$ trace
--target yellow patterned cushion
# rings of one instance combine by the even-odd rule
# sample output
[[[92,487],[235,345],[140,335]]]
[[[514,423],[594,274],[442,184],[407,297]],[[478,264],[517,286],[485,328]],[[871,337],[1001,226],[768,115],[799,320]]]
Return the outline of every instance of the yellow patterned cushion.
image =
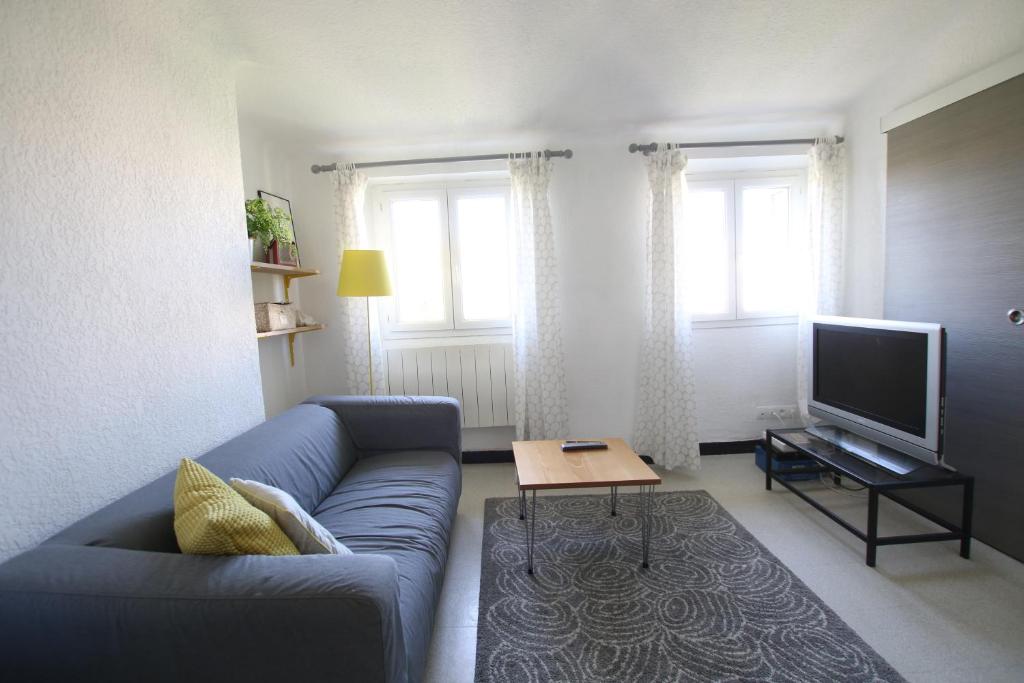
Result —
[[[183,553],[211,555],[239,555],[250,554],[273,555],[298,555],[297,548],[269,516],[250,504],[228,485],[207,469],[187,457],[181,461],[174,489],[174,527],[179,546]]]

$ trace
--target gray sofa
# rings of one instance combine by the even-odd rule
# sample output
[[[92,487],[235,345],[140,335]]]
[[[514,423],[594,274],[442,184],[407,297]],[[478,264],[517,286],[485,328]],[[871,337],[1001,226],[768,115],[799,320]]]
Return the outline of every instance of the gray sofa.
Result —
[[[218,476],[254,479],[282,488],[355,553],[351,556],[196,556],[180,554],[174,535],[172,497],[175,473],[171,472],[66,529],[38,547],[0,565],[0,668],[3,680],[290,681],[418,681],[423,674],[461,486],[460,410],[455,400],[429,397],[339,397],[319,396],[243,434],[197,459]]]

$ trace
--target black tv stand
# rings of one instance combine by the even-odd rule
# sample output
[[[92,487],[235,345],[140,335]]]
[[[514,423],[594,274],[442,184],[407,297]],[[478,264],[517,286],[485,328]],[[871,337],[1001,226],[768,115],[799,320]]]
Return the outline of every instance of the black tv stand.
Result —
[[[866,543],[866,565],[875,566],[878,546],[937,541],[960,540],[960,557],[969,558],[970,551],[974,477],[925,463],[905,474],[898,475],[871,464],[829,442],[797,428],[766,431],[765,447],[767,458],[765,473],[765,489],[772,490],[773,480],[788,489]],[[863,531],[829,510],[802,490],[773,472],[774,439],[789,446],[818,464],[820,473],[837,474],[864,486],[868,492],[867,530]],[[948,530],[943,532],[878,537],[878,502],[879,494]],[[945,486],[962,486],[962,516],[958,526],[894,494],[903,489],[940,487]]]
[[[846,452],[868,462],[895,475],[907,475],[922,466],[922,461],[853,433],[832,425],[818,425],[804,429],[807,433],[826,441]]]

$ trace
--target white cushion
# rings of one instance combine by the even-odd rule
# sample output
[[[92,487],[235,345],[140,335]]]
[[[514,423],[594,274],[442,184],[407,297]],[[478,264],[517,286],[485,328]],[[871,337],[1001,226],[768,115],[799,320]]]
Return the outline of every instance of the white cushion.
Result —
[[[253,506],[270,516],[297,548],[301,554],[328,554],[349,555],[353,552],[333,537],[330,532],[303,510],[291,495],[275,487],[254,481],[231,478],[230,483],[231,487]]]

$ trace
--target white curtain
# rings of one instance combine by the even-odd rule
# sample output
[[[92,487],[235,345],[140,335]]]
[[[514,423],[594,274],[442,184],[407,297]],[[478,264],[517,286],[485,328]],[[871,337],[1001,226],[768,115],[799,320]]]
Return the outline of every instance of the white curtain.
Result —
[[[369,394],[369,363],[367,345],[367,326],[370,325],[373,354],[373,383],[378,394],[384,385],[383,355],[375,299],[370,297],[370,315],[367,317],[367,300],[362,297],[339,297],[340,315],[339,324],[342,340],[340,351],[342,355],[345,384],[349,393],[360,395]],[[364,215],[364,203],[368,178],[351,165],[339,162],[337,169],[333,174],[335,183],[334,204],[339,266],[342,253],[346,249],[371,248]]]
[[[568,437],[568,408],[562,339],[558,268],[555,251],[554,232],[550,214],[548,192],[553,163],[538,154],[523,158],[509,158],[512,192],[513,248],[515,263],[515,306],[513,328],[516,429],[518,439],[563,439]]]
[[[846,163],[844,143],[837,143],[835,138],[817,139],[809,154],[807,203],[808,213],[803,239],[798,242],[802,291],[798,332],[797,379],[797,396],[801,417],[806,425],[811,421],[807,409],[810,348],[810,317],[816,315],[839,315],[843,308],[845,215],[845,181]]]
[[[699,446],[696,421],[696,399],[691,322],[685,295],[686,259],[691,255],[684,218],[686,196],[685,159],[680,150],[669,148],[646,156],[650,193],[650,201],[645,247],[645,285],[643,326],[633,446],[638,453],[649,455],[659,464],[668,469],[683,467],[696,470],[700,467]]]

